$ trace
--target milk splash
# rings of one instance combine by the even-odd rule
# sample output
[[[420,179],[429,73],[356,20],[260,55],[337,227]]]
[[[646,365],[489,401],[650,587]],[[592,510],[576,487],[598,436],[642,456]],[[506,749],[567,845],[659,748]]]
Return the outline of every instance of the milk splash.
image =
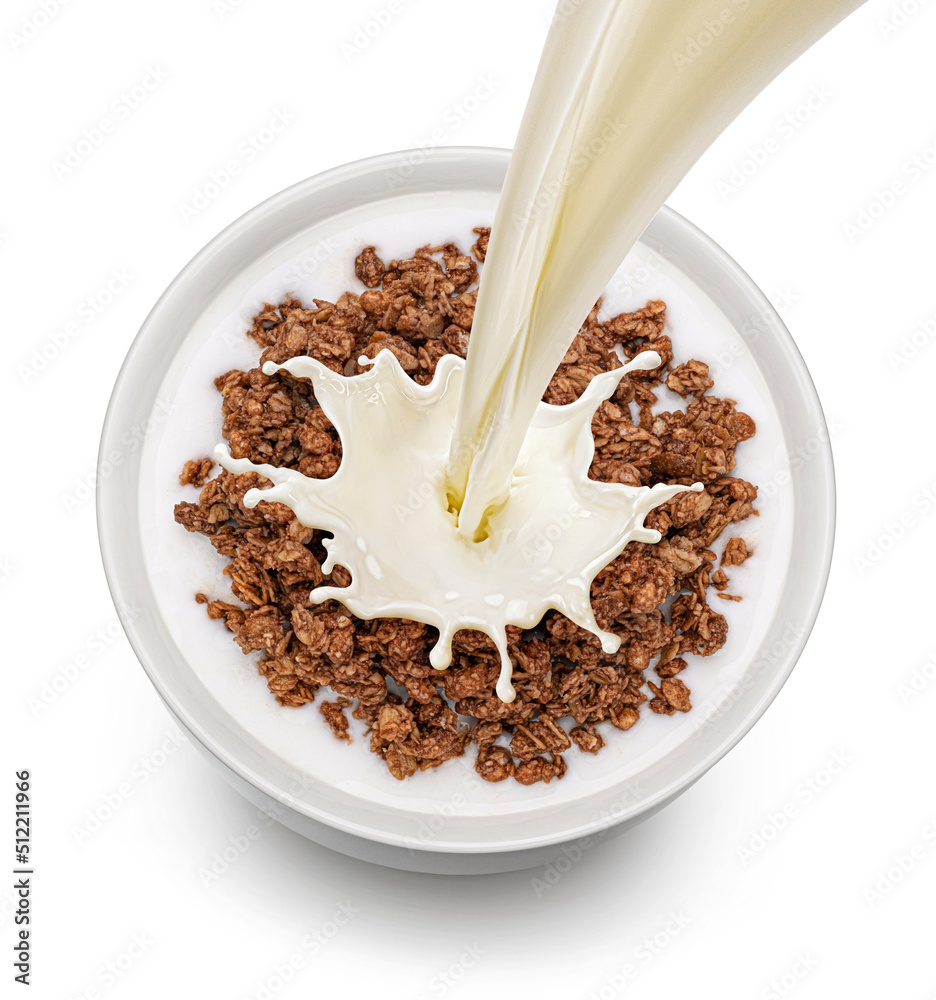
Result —
[[[243,503],[250,508],[262,500],[286,503],[304,525],[329,532],[325,574],[340,564],[350,571],[353,580],[347,588],[318,587],[309,594],[313,604],[335,598],[360,619],[391,617],[419,621],[438,628],[439,638],[430,655],[431,666],[442,671],[452,663],[451,638],[459,629],[475,629],[490,635],[500,653],[501,669],[495,692],[504,703],[515,700],[505,626],[533,627],[553,608],[598,637],[605,653],[617,652],[621,638],[598,627],[590,604],[590,587],[595,575],[616,557],[630,540],[658,543],[661,534],[642,525],[646,513],[679,493],[702,485],[638,487],[592,481],[587,474],[595,451],[590,422],[601,402],[610,397],[627,371],[656,369],[662,362],[657,352],[645,351],[618,369],[596,375],[576,402],[561,407],[539,402],[514,469],[508,500],[489,516],[487,537],[480,541],[464,539],[446,499],[445,472],[466,363],[452,354],[440,358],[432,383],[424,387],[409,379],[390,350],[382,350],[363,374],[345,378],[308,356],[262,366],[268,376],[280,370],[311,381],[318,402],[342,439],[343,455],[339,469],[330,479],[312,479],[296,471],[234,458],[223,445],[214,450],[217,461],[230,473],[256,472],[275,483],[272,488],[248,490]]]

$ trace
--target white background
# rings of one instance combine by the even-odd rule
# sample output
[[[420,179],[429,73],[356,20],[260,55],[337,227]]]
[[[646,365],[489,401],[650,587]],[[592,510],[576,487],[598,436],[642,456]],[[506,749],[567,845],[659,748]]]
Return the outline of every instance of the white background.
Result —
[[[817,384],[833,433],[840,504],[836,553],[827,597],[805,654],[775,704],[742,743],[676,803],[632,832],[557,868],[473,878],[419,876],[356,862],[269,826],[223,876],[206,884],[198,872],[257,821],[256,813],[189,746],[172,743],[174,727],[118,629],[98,557],[92,493],[98,436],[113,379],[142,320],[173,275],[220,229],[265,197],[311,174],[359,157],[420,144],[442,127],[444,143],[511,146],[551,14],[547,0],[480,0],[460,5],[402,0],[386,26],[356,52],[350,48],[382,0],[301,3],[297,0],[171,0],[149,5],[104,0],[25,2],[10,0],[0,21],[4,141],[0,252],[3,281],[4,528],[0,556],[7,656],[5,665],[2,871],[13,868],[13,770],[30,768],[34,784],[33,996],[111,998],[314,996],[409,998],[424,996],[647,997],[936,997],[932,950],[936,815],[931,763],[936,748],[932,562],[936,546],[931,396],[936,352],[936,146],[936,6],[917,0],[871,0],[777,79],[723,135],[669,200],[739,261],[781,309]],[[280,108],[294,119],[207,207],[186,221],[179,208]],[[4,990],[12,978],[12,876],[0,879]],[[104,116],[116,127],[67,174],[54,166]],[[132,792],[91,837],[75,834],[122,784]],[[723,185],[771,136],[776,148],[732,190]],[[495,90],[467,119],[455,108],[487,78]],[[144,80],[153,86],[143,101],[118,117],[113,104]],[[38,709],[41,692],[54,678],[74,677]],[[904,185],[885,211],[871,204],[896,181]],[[914,179],[905,164],[928,153],[932,167]],[[778,122],[799,112],[799,126],[789,138]],[[302,940],[316,931],[327,942],[314,953]],[[330,938],[342,904],[354,913]],[[56,355],[39,372],[32,352]],[[276,977],[295,958],[288,984]]]

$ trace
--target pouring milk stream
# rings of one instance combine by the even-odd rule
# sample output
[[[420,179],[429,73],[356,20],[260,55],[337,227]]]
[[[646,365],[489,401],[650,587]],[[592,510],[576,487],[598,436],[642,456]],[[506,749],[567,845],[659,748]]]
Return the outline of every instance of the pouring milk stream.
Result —
[[[578,329],[611,277],[664,201],[706,148],[769,81],[864,0],[579,0],[553,22],[523,118],[495,218],[476,308],[464,387],[447,469],[449,501],[458,512],[460,534],[471,538],[484,533],[487,514],[506,500],[517,455],[536,405]]]
[[[343,457],[338,472],[326,481],[236,458],[220,445],[215,457],[231,473],[257,471],[275,485],[246,493],[247,507],[266,499],[286,503],[307,526],[333,533],[324,572],[343,564],[353,576],[348,588],[318,587],[309,596],[313,603],[335,598],[360,618],[401,617],[428,623],[440,631],[429,661],[439,670],[451,665],[451,637],[462,627],[490,634],[501,655],[498,697],[514,700],[505,625],[533,628],[551,607],[598,636],[606,653],[616,652],[621,639],[596,623],[588,597],[592,580],[632,540],[657,543],[660,533],[643,527],[645,514],[689,486],[630,487],[587,479],[594,448],[590,419],[628,370],[656,368],[662,362],[653,351],[643,352],[619,369],[596,376],[576,403],[558,407],[540,402],[546,387],[594,302],[664,200],[713,139],[773,77],[863,0],[574,0],[554,18],[522,123],[495,218],[479,293],[467,361],[449,355],[440,360],[432,384],[423,388],[407,377],[389,350],[380,352],[367,373],[341,377],[309,357],[263,366],[268,375],[280,370],[312,380],[317,399],[342,439]]]

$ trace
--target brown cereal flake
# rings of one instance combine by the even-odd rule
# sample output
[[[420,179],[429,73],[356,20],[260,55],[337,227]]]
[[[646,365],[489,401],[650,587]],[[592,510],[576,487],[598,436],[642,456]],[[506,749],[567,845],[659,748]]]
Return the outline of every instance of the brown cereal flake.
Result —
[[[348,731],[349,724],[343,710],[352,704],[351,699],[340,697],[333,701],[322,701],[319,706],[320,712],[336,738],[351,743],[351,737]]]
[[[374,288],[380,285],[383,279],[386,269],[382,260],[377,256],[375,247],[371,245],[364,248],[355,260],[355,274],[362,283],[369,288]]]
[[[505,747],[496,745],[481,746],[478,751],[475,764],[475,770],[483,779],[492,782],[499,782],[515,775],[516,766],[510,753]]]
[[[593,724],[586,724],[584,725],[576,726],[571,729],[569,735],[571,739],[581,751],[596,754],[605,745],[605,741]]]
[[[562,756],[552,752],[548,759],[541,756],[535,756],[525,760],[516,766],[514,777],[520,784],[527,785],[542,781],[548,784],[553,778],[560,778],[565,774],[566,764]]]
[[[740,537],[732,537],[727,542],[721,560],[722,565],[734,566],[740,565],[753,554],[747,547],[745,540]]]
[[[203,486],[211,470],[214,466],[214,462],[208,457],[195,460],[190,460],[186,462],[179,477],[179,481],[181,485],[192,485],[198,488]]]
[[[690,693],[683,681],[677,678],[664,678],[661,684],[662,694],[666,701],[671,706],[677,711],[684,712],[688,712],[691,707],[689,696]]]
[[[687,661],[681,657],[676,657],[661,665],[657,665],[655,669],[658,676],[662,679],[673,677],[677,674],[685,670],[688,665]]]
[[[696,360],[690,360],[685,363],[677,366],[667,375],[666,384],[668,388],[684,397],[691,395],[696,396],[701,396],[714,385],[714,381],[708,376],[709,368],[706,363]]]
[[[491,231],[490,227],[479,227],[472,230],[478,237],[477,241],[472,247],[472,251],[474,255],[479,262],[484,262],[486,255],[488,245]]]

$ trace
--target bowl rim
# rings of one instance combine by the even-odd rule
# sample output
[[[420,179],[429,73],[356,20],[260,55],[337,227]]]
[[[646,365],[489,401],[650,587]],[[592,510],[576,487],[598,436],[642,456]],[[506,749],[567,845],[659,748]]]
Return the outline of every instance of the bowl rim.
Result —
[[[821,473],[821,488],[813,499],[826,527],[820,547],[811,552],[808,609],[800,634],[790,646],[763,696],[718,745],[670,784],[639,800],[639,808],[623,809],[613,820],[591,818],[557,833],[489,842],[430,841],[417,847],[426,852],[500,853],[562,843],[650,814],[687,789],[725,755],[748,733],[783,687],[803,649],[817,617],[828,580],[834,543],[835,493],[832,455],[821,403],[800,351],[771,303],[746,272],[718,244],[681,215],[664,204],[657,217],[661,224],[688,237],[723,279],[741,289],[749,301],[759,307],[772,335],[776,335],[797,377],[798,388],[821,432],[817,468]],[[257,223],[303,196],[327,189],[334,184],[415,163],[506,163],[511,151],[494,147],[447,146],[384,153],[334,167],[298,182],[265,199],[225,227],[187,262],[160,296],[144,320],[123,361],[108,404],[100,440],[98,463],[99,473],[123,425],[122,415],[136,368],[145,355],[149,331],[158,326],[183,287],[190,285],[213,259],[243,238]],[[314,808],[308,801],[300,801],[237,758],[170,686],[135,623],[123,587],[131,552],[110,535],[109,520],[116,514],[126,516],[126,504],[121,502],[118,477],[99,475],[96,504],[99,543],[107,582],[120,620],[132,648],[163,702],[189,733],[217,762],[276,802],[315,821],[368,840],[413,849],[412,838],[377,829]]]

